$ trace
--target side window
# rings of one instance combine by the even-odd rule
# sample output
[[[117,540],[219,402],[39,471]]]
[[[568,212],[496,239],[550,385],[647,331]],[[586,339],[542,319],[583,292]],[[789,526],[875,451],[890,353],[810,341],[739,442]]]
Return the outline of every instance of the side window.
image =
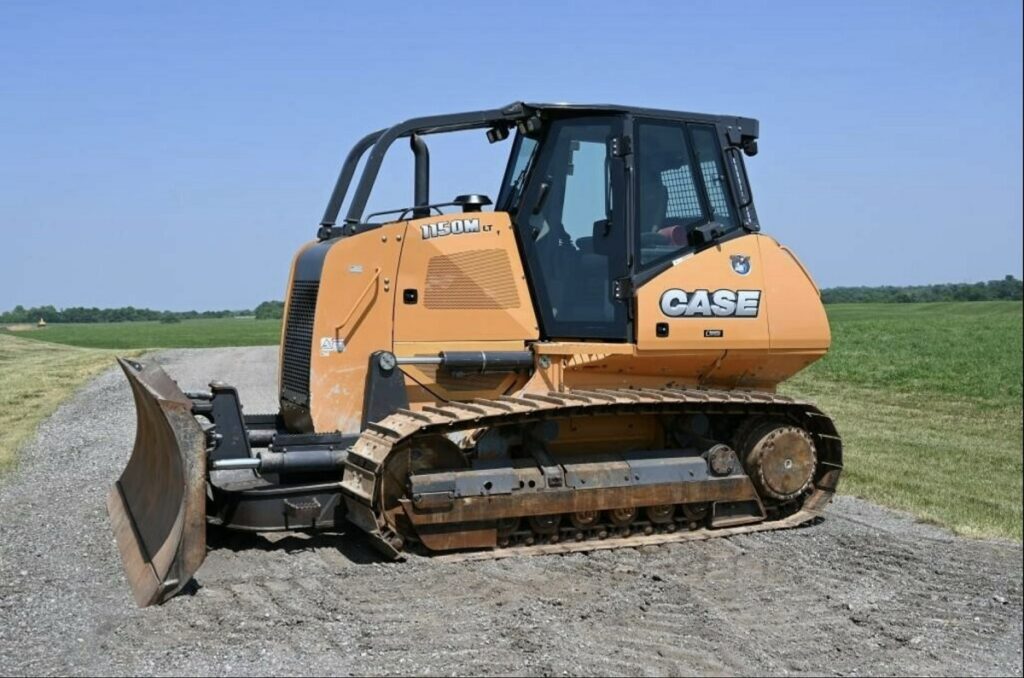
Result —
[[[706,220],[693,170],[690,151],[684,127],[677,123],[640,122],[637,132],[637,171],[639,182],[638,236],[641,266],[676,252],[687,243],[687,227],[698,225]]]
[[[637,130],[637,168],[638,184],[637,237],[641,266],[673,256],[690,244],[691,232],[699,226],[712,220],[720,222],[728,231],[736,227],[736,219],[715,126],[695,124],[687,126],[676,122],[640,121]]]
[[[612,172],[622,173],[623,162],[609,157],[609,142],[622,131],[618,119],[594,117],[552,121],[543,142],[516,218],[545,331],[550,337],[623,339],[627,332],[626,306],[613,294],[614,281],[627,274],[625,218],[612,209],[621,200],[622,180],[617,189],[612,179]]]
[[[578,140],[572,142],[567,174],[565,180],[564,196],[561,220],[567,234],[577,243],[583,238],[590,238],[593,234],[594,223],[607,217],[606,208],[610,201],[610,190],[606,173],[607,142],[603,139],[598,140]]]
[[[735,217],[730,207],[731,199],[717,134],[714,127],[709,125],[690,125],[694,142],[694,148],[708,195],[708,201],[715,219],[728,228],[736,227]]]
[[[599,230],[600,242],[595,241],[595,223],[607,220],[611,199],[611,189],[606,171],[608,154],[607,145],[612,132],[607,124],[576,123],[553,124],[549,142],[551,154],[541,172],[546,185],[541,209],[529,217],[535,245],[534,250],[548,296],[552,318],[557,322],[613,322],[617,312],[610,299],[612,273],[609,266],[608,238]]]
[[[514,211],[517,206],[522,195],[530,166],[533,161],[538,144],[535,139],[519,135],[514,144],[498,199],[498,208],[504,211]]]

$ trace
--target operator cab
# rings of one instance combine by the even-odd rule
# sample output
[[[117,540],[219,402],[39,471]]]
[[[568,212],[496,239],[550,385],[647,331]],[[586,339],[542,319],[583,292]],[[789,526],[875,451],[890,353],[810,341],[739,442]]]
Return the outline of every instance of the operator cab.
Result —
[[[736,192],[728,174],[723,148],[728,148],[727,131],[711,120],[662,117],[626,112],[610,116],[573,113],[555,118],[532,133],[518,133],[496,209],[509,212],[518,231],[546,333],[559,338],[629,339],[628,287],[632,276],[662,268],[686,253],[757,227],[752,221],[742,223],[736,193],[749,194],[745,187]],[[736,182],[745,182],[745,177],[738,173]]]
[[[409,136],[416,159],[415,206],[369,216],[391,215],[390,221],[441,213],[445,207],[465,212],[478,211],[491,202],[485,195],[462,195],[451,203],[429,204],[429,161],[422,135],[484,127],[491,143],[508,138],[510,129],[517,129],[494,210],[507,212],[514,226],[544,338],[631,341],[631,291],[684,256],[736,236],[759,230],[740,151],[756,154],[757,120],[613,106],[515,104],[500,110],[416,119],[367,136],[349,155],[321,227],[322,238],[356,233],[381,224],[363,223],[361,214],[384,152],[394,138]],[[334,225],[349,180],[362,153],[373,147],[343,227]]]

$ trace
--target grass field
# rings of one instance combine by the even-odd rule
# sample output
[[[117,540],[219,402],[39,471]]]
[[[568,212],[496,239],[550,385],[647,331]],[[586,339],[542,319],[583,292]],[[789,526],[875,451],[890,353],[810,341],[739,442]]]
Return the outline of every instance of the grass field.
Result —
[[[913,512],[920,517],[970,535],[1022,538],[1022,304],[1018,302],[974,302],[970,303],[847,305],[831,305],[828,310],[833,330],[833,349],[828,356],[783,386],[783,391],[809,398],[835,418],[844,441],[846,465],[840,491]]]
[[[18,326],[12,331],[0,328],[0,471],[12,464],[16,450],[41,421],[51,414],[58,404],[90,377],[114,365],[114,355],[137,355],[150,348],[188,348],[277,344],[280,333],[280,321],[248,318],[190,319],[179,323],[141,322],[82,324],[52,324],[41,329],[31,325]]]
[[[63,324],[51,324],[43,328],[20,329],[9,333],[18,337],[89,348],[134,349],[143,348],[197,348],[227,346],[249,346],[277,344],[280,338],[281,320],[259,320],[249,317],[186,320],[178,323],[144,322]]]
[[[1022,305],[1019,301],[922,304],[841,304],[828,307],[833,333],[833,347],[828,356],[783,386],[782,391],[811,399],[835,418],[845,443],[846,456],[841,491],[914,512],[918,516],[970,535],[1022,538]],[[231,346],[275,344],[279,341],[280,322],[229,318],[173,323],[128,323],[97,325],[53,325],[0,336],[0,461],[65,394],[110,361],[112,353],[101,349]],[[46,342],[69,344],[95,350],[52,351]],[[36,382],[44,385],[41,396],[32,392]]]
[[[0,333],[0,471],[13,462],[15,452],[34,430],[38,422],[50,415],[68,395],[90,377],[113,365],[114,351],[73,347],[56,347],[49,343],[25,340]],[[127,355],[135,355],[138,351],[128,351]]]

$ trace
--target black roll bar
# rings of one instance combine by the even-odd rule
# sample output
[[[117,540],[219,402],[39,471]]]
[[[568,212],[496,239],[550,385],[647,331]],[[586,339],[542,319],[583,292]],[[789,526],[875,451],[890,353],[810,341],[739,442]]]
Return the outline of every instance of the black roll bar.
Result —
[[[492,109],[463,113],[414,118],[364,136],[349,152],[335,186],[320,225],[327,227],[334,226],[357,166],[364,153],[372,146],[345,218],[346,223],[359,223],[387,151],[397,138],[483,128],[499,122],[513,122],[528,116],[532,110],[521,103],[516,103],[501,109]],[[417,179],[427,178],[426,174],[417,173]]]
[[[371,149],[344,221],[353,226],[359,224],[385,155],[392,144],[398,138],[483,128],[502,123],[508,126],[542,112],[560,115],[578,115],[596,113],[629,113],[651,117],[708,122],[725,126],[731,145],[740,146],[750,155],[757,151],[753,142],[758,138],[758,123],[755,119],[730,116],[718,116],[612,105],[541,104],[516,102],[502,108],[461,113],[414,118],[364,136],[349,152],[338,178],[321,222],[322,229],[329,233],[334,226],[359,162],[366,151]],[[418,145],[424,142],[412,140],[412,147],[417,159],[415,206],[422,207],[428,203],[427,194],[429,171],[423,171],[422,157],[426,157],[425,144],[421,153]]]
[[[370,147],[378,140],[385,130],[381,129],[366,135],[353,146],[346,158],[321,221],[321,226],[329,227],[334,225],[357,166],[363,154]]]

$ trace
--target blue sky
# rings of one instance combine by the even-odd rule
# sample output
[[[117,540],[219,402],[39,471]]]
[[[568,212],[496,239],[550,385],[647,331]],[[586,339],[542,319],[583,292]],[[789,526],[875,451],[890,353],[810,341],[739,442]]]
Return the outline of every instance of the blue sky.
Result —
[[[768,2],[390,3],[56,3],[0,1],[0,309],[23,305],[131,305],[170,309],[244,307],[283,296],[290,254],[314,233],[342,159],[349,146],[366,131],[415,115],[494,107],[517,99],[615,103],[752,116],[761,119],[761,153],[748,163],[763,229],[797,251],[822,286],[970,281],[1022,274],[1021,3],[1005,0],[966,2]],[[507,145],[488,146],[477,134],[432,142],[434,199],[476,191],[495,195]],[[409,204],[411,196],[410,164],[404,147],[383,174],[370,208]]]

